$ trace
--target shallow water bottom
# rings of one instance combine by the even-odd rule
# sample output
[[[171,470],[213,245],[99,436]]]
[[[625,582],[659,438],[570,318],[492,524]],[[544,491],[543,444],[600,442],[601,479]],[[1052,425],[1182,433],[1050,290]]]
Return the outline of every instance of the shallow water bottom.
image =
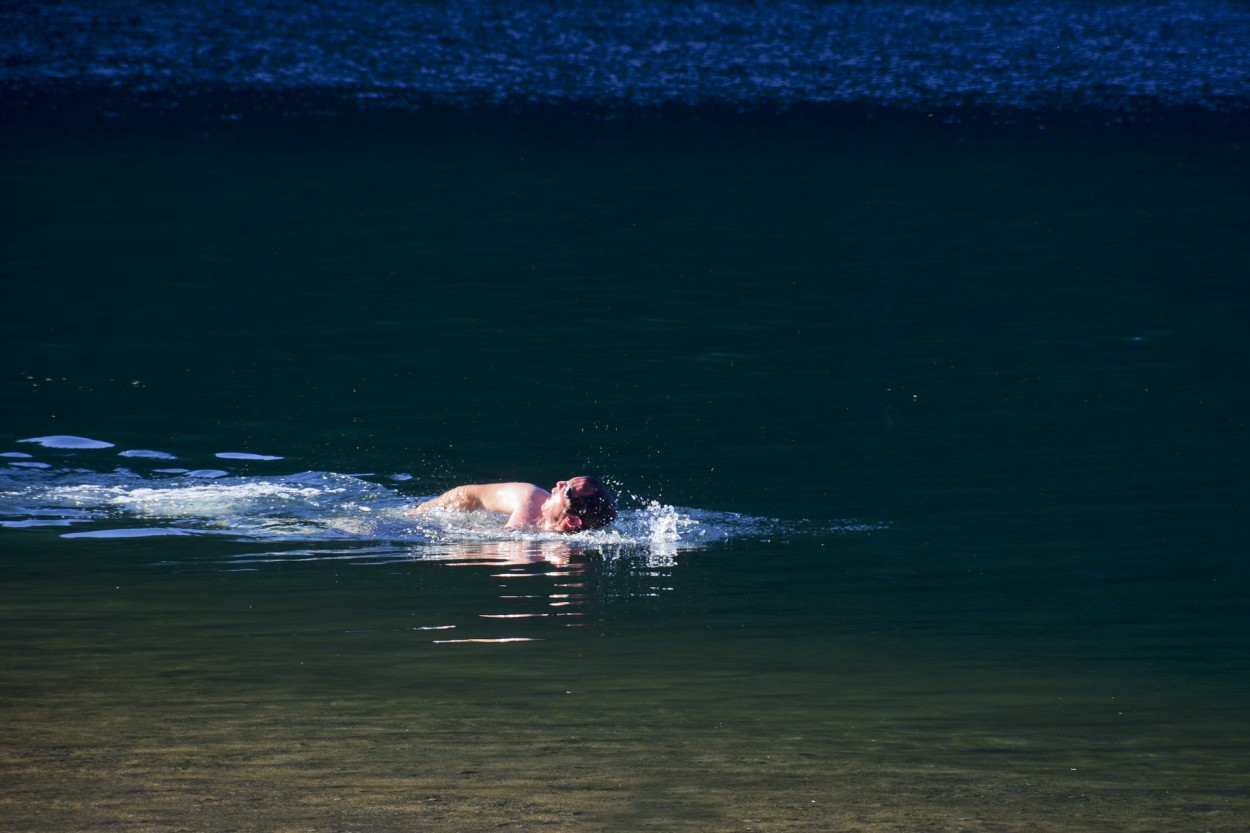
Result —
[[[0,691],[6,719],[0,737],[0,828],[27,831],[588,831],[1240,831],[1250,812],[1243,699],[1237,671],[1194,658],[1194,635],[1174,622],[1165,636],[1147,629],[1128,642],[1106,621],[1076,615],[1034,621],[1016,596],[1008,614],[984,605],[983,620],[950,616],[940,594],[860,593],[860,573],[892,570],[887,556],[849,558],[878,537],[836,538],[847,560],[817,564],[818,541],[777,547],[748,542],[679,555],[669,568],[593,555],[555,570],[545,563],[506,566],[493,559],[349,564],[307,556],[237,571],[240,544],[198,539],[67,539],[23,531],[23,559],[10,559],[0,618]],[[565,602],[572,583],[584,585],[583,615],[566,618],[507,618]],[[525,642],[445,643],[460,632],[471,638],[534,638]],[[768,576],[788,589],[774,599]]]
[[[132,705],[80,702],[71,711],[45,710],[24,715],[22,723],[41,727],[23,744],[5,743],[6,788],[3,810],[11,830],[272,830],[276,831],[399,830],[469,831],[506,829],[587,830],[883,831],[888,830],[1238,830],[1250,806],[1230,775],[1224,784],[1209,771],[1169,771],[1163,785],[1157,771],[1085,773],[1051,767],[1033,770],[1016,759],[1001,769],[988,749],[984,767],[968,767],[889,751],[786,740],[744,742],[740,735],[599,729],[578,724],[535,726],[469,719],[431,724],[416,714],[369,720],[357,704],[336,702],[238,708],[194,703],[156,720]]]
[[[819,710],[779,695],[773,708],[767,683],[704,678],[690,684],[672,671],[642,681],[596,669],[597,690],[563,690],[533,682],[551,667],[539,656],[534,669],[510,692],[493,673],[469,674],[469,662],[432,672],[432,685],[410,695],[394,690],[345,694],[341,684],[327,694],[263,689],[220,691],[204,680],[104,679],[101,685],[13,695],[0,748],[4,789],[0,810],[9,830],[234,831],[481,831],[507,829],[562,831],[1075,831],[1242,830],[1250,807],[1236,744],[1217,719],[1169,725],[1166,713],[1128,715],[1125,729],[1111,728],[1098,697],[1056,706],[1045,684],[1010,696],[1000,690],[977,693],[975,679],[959,691],[930,694],[922,714],[900,688],[905,681],[876,679]],[[805,675],[790,675],[776,690],[792,689]],[[1009,727],[993,710],[1012,710]]]

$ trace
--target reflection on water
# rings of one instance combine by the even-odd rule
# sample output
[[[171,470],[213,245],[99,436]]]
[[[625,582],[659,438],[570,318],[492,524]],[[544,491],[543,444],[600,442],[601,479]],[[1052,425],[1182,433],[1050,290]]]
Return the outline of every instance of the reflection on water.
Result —
[[[566,627],[581,627],[587,598],[585,577],[587,564],[583,550],[555,541],[526,541],[522,542],[489,542],[475,548],[447,554],[453,559],[446,562],[449,566],[507,568],[504,572],[490,572],[490,577],[499,580],[499,599],[504,600],[510,612],[479,613],[481,619],[506,621],[551,619]],[[535,641],[540,637],[520,636],[436,639],[435,644],[468,643],[503,643]]]

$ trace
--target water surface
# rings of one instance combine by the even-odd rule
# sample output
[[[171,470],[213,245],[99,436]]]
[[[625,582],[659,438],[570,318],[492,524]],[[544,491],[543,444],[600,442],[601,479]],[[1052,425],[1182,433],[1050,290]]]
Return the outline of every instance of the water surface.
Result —
[[[3,129],[0,271],[7,296],[0,379],[0,695],[4,704],[2,816],[13,829],[488,830],[511,824],[561,830],[1240,830],[1246,817],[1247,583],[1243,551],[1247,394],[1240,359],[1249,260],[1246,139],[1236,120],[1043,114],[994,118],[874,109],[728,112],[715,107],[588,114],[575,108],[309,112],[221,95],[204,104],[100,116],[97,108],[25,106]],[[571,537],[505,533],[488,517],[408,519],[404,508],[459,481],[522,479],[544,484],[581,472],[601,474],[621,495],[622,521],[605,532]]]

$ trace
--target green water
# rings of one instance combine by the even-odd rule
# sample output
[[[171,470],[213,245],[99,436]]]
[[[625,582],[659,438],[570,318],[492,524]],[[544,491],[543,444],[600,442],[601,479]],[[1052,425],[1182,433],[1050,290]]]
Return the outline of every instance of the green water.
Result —
[[[0,529],[3,828],[18,830],[498,830],[1242,830],[1247,813],[1246,382],[1241,356],[1250,268],[1250,168],[1243,134],[1209,126],[948,125],[935,118],[657,117],[414,115],[7,126],[0,155],[0,265],[5,301],[2,446],[97,482],[119,465],[118,448],[164,449],[190,468],[213,465],[251,477],[305,471],[413,475],[392,483],[396,505],[460,482],[604,474],[631,508],[646,502],[773,520],[767,531],[621,554],[591,545],[388,542],[377,559],[331,545],[296,546],[218,536],[81,539],[44,527]],[[108,440],[112,451],[44,450],[18,440],[58,433]],[[221,451],[282,455],[282,461],[224,464]]]

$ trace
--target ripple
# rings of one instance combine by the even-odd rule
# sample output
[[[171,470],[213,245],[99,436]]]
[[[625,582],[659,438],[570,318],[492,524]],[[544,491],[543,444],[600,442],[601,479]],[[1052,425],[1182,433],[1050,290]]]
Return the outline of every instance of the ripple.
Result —
[[[433,644],[499,644],[525,642],[544,641],[538,638],[526,637],[504,637],[500,638],[472,638],[441,640],[432,640]]]
[[[50,436],[23,439],[18,441],[25,443],[35,443],[49,448],[64,449],[99,449],[115,447],[113,443],[76,436],[68,435],[54,435]]]
[[[328,91],[357,106],[419,106],[430,101],[458,104],[554,103],[628,105],[725,103],[733,105],[868,104],[907,108],[959,106],[1131,109],[1144,102],[1167,107],[1246,108],[1250,93],[1250,7],[1225,0],[1072,3],[1065,0],[886,0],[834,3],[806,0],[760,3],[689,0],[491,0],[413,3],[402,0],[311,0],[305,3],[217,0],[144,3],[139,0],[96,0],[87,12],[79,0],[0,4],[0,86],[77,84],[165,96],[171,106],[206,89],[265,92]]]
[[[196,535],[201,533],[194,530],[174,528],[124,528],[116,529],[87,531],[75,533],[66,533],[60,537],[64,538],[137,538]]]
[[[119,456],[130,458],[144,458],[164,460],[172,460],[177,459],[175,455],[160,451],[144,449],[133,449],[120,452]]]
[[[61,527],[65,527],[77,523],[81,523],[86,522],[82,519],[72,519],[68,518],[52,519],[37,519],[39,518],[17,521],[0,521],[0,527],[9,528]]]

